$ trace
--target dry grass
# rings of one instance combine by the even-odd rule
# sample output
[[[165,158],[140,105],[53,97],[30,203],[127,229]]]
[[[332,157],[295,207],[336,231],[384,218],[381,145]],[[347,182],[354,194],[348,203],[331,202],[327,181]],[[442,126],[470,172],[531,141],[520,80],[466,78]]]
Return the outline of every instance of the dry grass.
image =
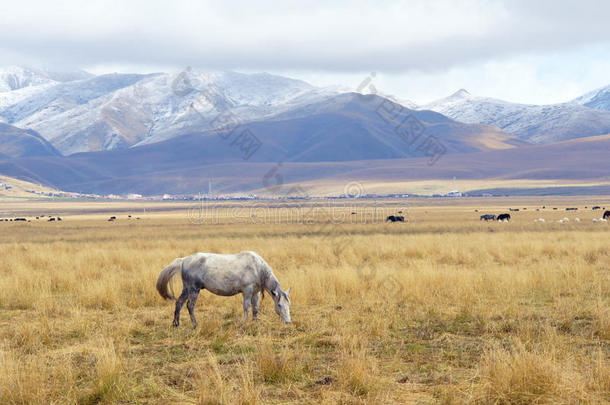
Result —
[[[232,403],[467,403],[498,404],[554,403],[604,403],[610,401],[610,337],[608,224],[593,224],[590,210],[566,215],[565,211],[518,212],[512,224],[480,223],[473,207],[458,200],[453,204],[430,201],[409,207],[410,224],[359,223],[325,226],[323,217],[316,217],[313,224],[230,223],[235,210],[228,208],[217,225],[190,225],[183,212],[147,214],[139,222],[122,215],[118,222],[106,223],[105,214],[69,217],[61,223],[2,223],[0,239],[0,404],[180,403],[219,404]],[[292,286],[292,325],[282,325],[267,298],[262,302],[259,323],[241,323],[241,297],[225,298],[202,292],[196,310],[201,328],[193,331],[185,313],[180,329],[171,329],[172,305],[161,300],[154,288],[159,271],[174,258],[198,251],[235,252],[255,249],[271,264],[284,288]],[[497,205],[478,209],[495,212],[524,201],[489,200],[476,203]],[[583,223],[533,223],[534,218],[556,219],[579,215]],[[559,206],[577,205],[572,200],[551,202]],[[367,207],[348,208],[363,212]]]

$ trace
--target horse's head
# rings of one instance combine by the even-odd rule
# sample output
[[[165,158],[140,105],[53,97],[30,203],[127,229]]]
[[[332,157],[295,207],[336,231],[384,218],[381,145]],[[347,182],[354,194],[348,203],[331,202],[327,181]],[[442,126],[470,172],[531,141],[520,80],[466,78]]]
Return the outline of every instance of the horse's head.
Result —
[[[276,289],[271,291],[271,293],[275,306],[275,311],[281,318],[285,323],[291,323],[290,310],[290,302],[289,295],[291,288],[284,292],[278,285]]]

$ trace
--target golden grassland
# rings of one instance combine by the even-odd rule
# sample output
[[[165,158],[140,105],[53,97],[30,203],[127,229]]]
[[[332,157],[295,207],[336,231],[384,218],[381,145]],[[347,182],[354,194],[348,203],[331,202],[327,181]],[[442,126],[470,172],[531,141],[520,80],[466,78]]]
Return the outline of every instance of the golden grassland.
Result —
[[[342,207],[342,224],[330,224],[324,210],[306,210],[314,216],[306,224],[290,218],[279,202],[267,210],[229,203],[215,211],[212,218],[193,216],[196,205],[173,204],[144,213],[140,205],[131,208],[142,220],[128,219],[121,205],[81,205],[58,204],[51,209],[71,213],[61,222],[0,223],[0,404],[182,403],[209,404],[238,403],[446,403],[515,404],[538,403],[607,403],[610,399],[610,250],[608,246],[609,225],[590,221],[601,214],[583,206],[610,204],[607,199],[557,199],[545,202],[536,199],[451,200],[368,202]],[[225,298],[202,291],[196,309],[200,327],[194,331],[184,309],[180,329],[171,328],[173,305],[160,299],[154,287],[158,274],[172,259],[199,251],[229,253],[254,249],[272,266],[284,289],[291,287],[293,325],[282,325],[268,297],[262,300],[258,323],[242,321],[241,296]],[[504,212],[507,207],[520,207],[510,223],[480,223],[479,214]],[[402,209],[409,223],[384,224],[379,217]],[[11,208],[32,215],[51,208],[33,203]],[[110,210],[120,212],[116,222],[106,222]],[[548,222],[569,216],[570,223]],[[579,206],[581,210],[565,212],[565,206]],[[548,209],[535,212],[544,202]],[[547,223],[532,222],[541,216]]]

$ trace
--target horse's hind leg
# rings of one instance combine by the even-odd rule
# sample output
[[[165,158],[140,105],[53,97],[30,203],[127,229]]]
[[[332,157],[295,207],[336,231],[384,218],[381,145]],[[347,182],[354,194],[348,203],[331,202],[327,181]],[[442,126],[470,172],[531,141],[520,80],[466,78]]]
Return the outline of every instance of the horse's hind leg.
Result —
[[[183,288],[181,295],[178,298],[176,302],[175,309],[173,324],[174,328],[179,326],[180,312],[182,307],[187,299],[188,295],[188,291],[187,288]]]
[[[194,328],[197,328],[197,323],[194,312],[195,305],[199,294],[200,290],[193,290],[189,292],[188,297],[187,309],[188,309],[191,320],[192,323]]]

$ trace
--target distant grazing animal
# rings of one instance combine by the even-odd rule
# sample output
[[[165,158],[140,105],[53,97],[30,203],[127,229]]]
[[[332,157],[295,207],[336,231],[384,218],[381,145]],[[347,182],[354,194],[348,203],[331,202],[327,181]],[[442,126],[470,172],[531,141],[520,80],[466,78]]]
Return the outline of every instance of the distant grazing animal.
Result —
[[[15,218],[14,221],[24,221],[24,222],[28,220],[25,218]]]
[[[505,213],[497,216],[497,220],[500,221],[510,221],[511,216],[510,215],[510,214]]]
[[[591,210],[598,210],[602,208],[599,206],[595,206],[591,208],[593,209]]]
[[[564,209],[567,211],[573,211],[578,210],[578,208],[572,207]]]
[[[257,320],[259,292],[264,296],[265,290],[270,294],[274,302],[276,312],[285,323],[291,323],[289,294],[291,289],[283,291],[270,266],[256,252],[246,251],[237,254],[196,253],[190,256],[176,259],[162,270],[158,278],[156,287],[162,298],[176,300],[173,325],[179,327],[180,309],[188,299],[187,307],[193,326],[197,327],[194,309],[200,290],[205,289],[217,295],[224,296],[232,296],[242,292],[243,298],[244,321],[248,320],[250,307],[252,307],[252,319]],[[181,294],[177,299],[169,287],[172,277],[180,271],[183,289]]]
[[[107,220],[110,221],[115,221],[116,220],[116,216],[112,216]]]
[[[483,220],[488,221],[492,220],[492,221],[496,219],[496,215],[494,214],[485,214],[480,216],[480,220]]]
[[[518,208],[514,209],[516,208],[509,208],[509,211],[516,212],[520,211],[519,210]]]
[[[557,210],[559,208],[553,208],[553,210]]]
[[[575,218],[574,221],[576,222],[580,222],[581,221],[580,218]]]
[[[605,211],[602,218],[605,219],[606,219],[610,218],[610,211],[606,210],[608,211]]]
[[[62,218],[61,217],[57,217],[57,218],[58,221],[62,221]]]
[[[55,221],[55,218],[54,217],[50,217],[48,220],[49,222],[54,221]]]
[[[391,215],[386,218],[386,223],[387,221],[396,222],[404,222],[404,216],[397,216]]]

